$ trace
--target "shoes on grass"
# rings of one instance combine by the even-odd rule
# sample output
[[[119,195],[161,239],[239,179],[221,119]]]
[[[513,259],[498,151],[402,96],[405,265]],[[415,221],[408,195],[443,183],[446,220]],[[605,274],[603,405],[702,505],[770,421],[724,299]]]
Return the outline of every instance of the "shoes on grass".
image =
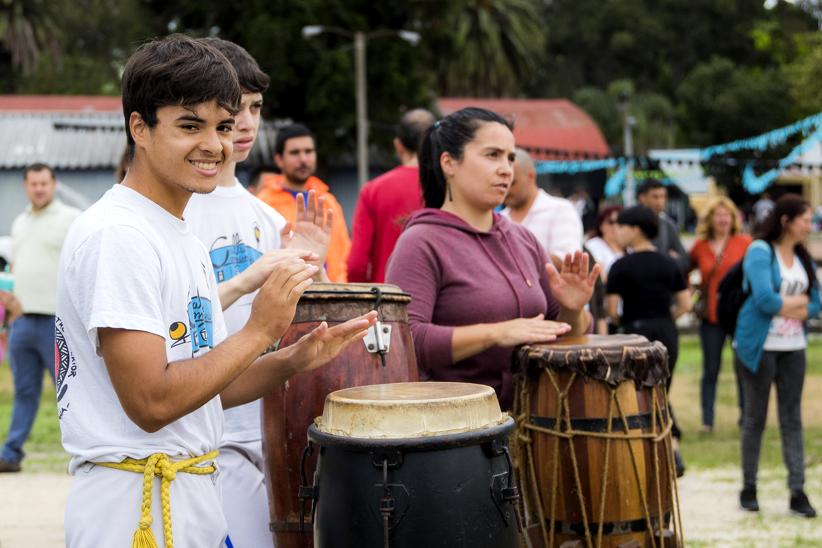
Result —
[[[808,518],[815,518],[817,514],[816,510],[811,505],[806,494],[801,490],[799,491],[795,491],[791,493],[790,502],[790,508],[791,512],[797,515]]]
[[[676,476],[678,479],[684,476],[686,468],[679,448],[675,448],[674,451],[674,460]]]
[[[700,429],[699,433],[704,435],[708,435],[712,434],[714,429],[712,425],[703,424]]]
[[[745,486],[740,493],[740,504],[743,509],[748,511],[755,512],[759,512],[759,507],[757,499],[757,491],[755,486]]]
[[[16,463],[4,460],[5,459],[0,459],[0,473],[15,473],[21,471],[21,466],[19,462]]]

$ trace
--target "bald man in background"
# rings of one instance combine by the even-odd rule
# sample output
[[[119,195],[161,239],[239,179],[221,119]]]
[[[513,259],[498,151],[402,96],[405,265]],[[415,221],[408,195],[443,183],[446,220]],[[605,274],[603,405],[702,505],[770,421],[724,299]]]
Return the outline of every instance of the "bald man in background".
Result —
[[[504,202],[505,208],[500,213],[510,220],[523,225],[533,233],[546,252],[553,256],[563,257],[568,253],[573,253],[582,249],[583,239],[583,228],[581,219],[571,202],[565,199],[552,196],[537,186],[537,177],[535,163],[529,154],[521,148],[517,148],[513,182]]]
[[[422,194],[419,182],[419,172],[417,158],[417,150],[423,134],[434,122],[434,115],[425,109],[414,109],[404,114],[399,122],[393,144],[401,165],[374,179],[363,187],[355,211],[352,230],[353,238],[348,260],[348,281],[383,283],[386,263],[410,213],[422,207]]]

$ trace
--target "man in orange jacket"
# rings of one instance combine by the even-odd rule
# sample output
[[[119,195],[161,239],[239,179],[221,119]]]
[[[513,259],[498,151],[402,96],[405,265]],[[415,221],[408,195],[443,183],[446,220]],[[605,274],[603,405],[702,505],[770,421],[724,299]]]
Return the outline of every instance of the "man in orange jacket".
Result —
[[[307,127],[301,124],[294,124],[284,128],[278,132],[275,148],[274,160],[282,174],[264,174],[261,178],[257,197],[275,209],[292,224],[296,218],[296,195],[314,189],[319,199],[324,199],[333,217],[332,230],[326,260],[326,268],[329,279],[334,282],[347,282],[347,269],[346,264],[351,244],[342,208],[329,190],[329,186],[315,176],[316,166],[316,152],[313,135]]]

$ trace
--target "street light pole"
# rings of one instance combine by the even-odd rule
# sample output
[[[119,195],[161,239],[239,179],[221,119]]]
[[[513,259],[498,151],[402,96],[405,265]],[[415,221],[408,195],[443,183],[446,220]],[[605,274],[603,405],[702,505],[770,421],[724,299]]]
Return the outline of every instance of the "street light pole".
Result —
[[[356,91],[357,146],[358,184],[360,191],[369,178],[368,151],[368,132],[369,134],[367,107],[366,60],[366,34],[357,30],[354,34]]]
[[[635,118],[630,114],[630,93],[622,92],[619,96],[618,101],[621,112],[623,116],[623,152],[626,157],[628,163],[625,183],[623,191],[623,204],[627,207],[634,205],[635,201],[635,183],[633,169],[631,162],[633,158],[634,152],[632,133],[633,126],[636,122]]]
[[[380,29],[368,33],[318,25],[310,25],[302,27],[302,34],[305,39],[311,38],[325,32],[338,34],[354,39],[355,71],[356,114],[357,136],[357,153],[358,185],[360,190],[369,179],[368,166],[368,138],[369,130],[367,106],[366,57],[366,43],[369,38],[380,36],[396,36],[415,46],[419,42],[420,36],[417,32],[406,30],[396,30]]]

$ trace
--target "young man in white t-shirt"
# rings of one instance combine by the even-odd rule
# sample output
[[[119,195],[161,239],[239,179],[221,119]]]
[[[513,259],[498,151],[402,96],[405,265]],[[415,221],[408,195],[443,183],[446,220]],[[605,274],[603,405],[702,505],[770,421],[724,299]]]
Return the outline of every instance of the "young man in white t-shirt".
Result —
[[[122,87],[127,136],[133,157],[127,177],[79,217],[68,234],[61,257],[56,320],[57,401],[64,447],[71,457],[70,472],[75,476],[64,517],[67,547],[154,545],[159,537],[179,548],[220,547],[228,534],[220,505],[213,464],[222,434],[223,409],[253,401],[297,372],[320,366],[352,341],[361,338],[374,319],[371,314],[332,328],[323,325],[288,348],[259,357],[289,327],[299,297],[318,270],[295,253],[267,262],[256,280],[263,282],[244,328],[227,338],[217,285],[208,253],[182,218],[191,194],[212,192],[233,151],[233,125],[242,95],[235,71],[222,54],[210,46],[178,34],[144,44],[131,56],[124,70]]]
[[[309,192],[307,208],[303,195],[298,198],[297,222],[288,230],[287,221],[275,210],[248,192],[235,177],[236,164],[247,159],[256,138],[261,121],[262,93],[268,88],[269,78],[245,49],[231,42],[217,38],[206,38],[202,40],[222,52],[236,70],[242,92],[240,110],[235,116],[234,151],[218,180],[217,188],[211,194],[195,194],[189,202],[184,216],[192,231],[208,248],[212,266],[221,289],[230,283],[245,285],[242,278],[262,261],[277,258],[281,247],[304,249],[315,254],[318,266],[324,263],[331,231],[331,210],[326,211],[323,197],[317,202],[313,190]],[[265,486],[260,410],[262,404],[259,400],[225,411],[225,423],[218,461],[220,472],[219,481],[225,518],[228,524],[229,536],[234,546],[274,547],[273,537],[269,527],[268,499]],[[254,293],[248,293],[223,310],[228,334],[240,331],[250,315]],[[281,242],[280,233],[284,230],[294,235]],[[324,276],[325,270],[321,268],[317,276]]]

